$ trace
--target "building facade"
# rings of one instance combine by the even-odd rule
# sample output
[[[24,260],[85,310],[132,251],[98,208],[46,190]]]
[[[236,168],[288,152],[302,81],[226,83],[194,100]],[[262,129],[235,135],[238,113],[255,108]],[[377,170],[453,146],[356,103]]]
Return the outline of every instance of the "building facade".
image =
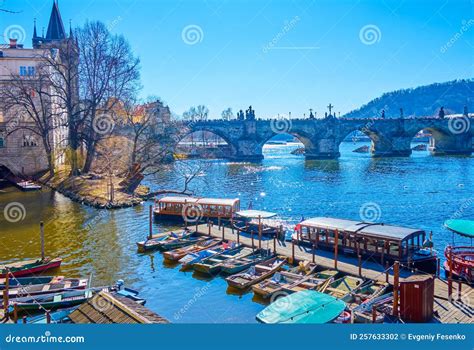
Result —
[[[64,49],[69,40],[73,41],[72,34],[66,35],[57,3],[54,2],[46,35],[42,37],[38,36],[35,22],[31,48],[26,48],[14,39],[9,39],[8,43],[0,45],[0,89],[11,89],[18,84],[22,84],[18,79],[34,83],[38,78],[39,70],[45,67],[44,61],[60,59],[60,50]],[[7,106],[5,100],[0,102],[0,168],[5,168],[16,175],[29,176],[48,169],[48,160],[42,137],[37,133],[38,125],[25,110],[24,106],[16,106],[10,102]],[[68,141],[68,129],[66,112],[59,100],[57,91],[52,91],[54,86],[48,86],[45,95],[51,96],[46,102],[42,101],[41,106],[46,105],[47,115],[52,125],[49,140],[52,150],[53,163],[55,167],[63,164],[66,160],[66,152]],[[39,97],[32,88],[31,94],[32,102],[40,107]],[[47,70],[50,74],[54,75],[53,70]]]

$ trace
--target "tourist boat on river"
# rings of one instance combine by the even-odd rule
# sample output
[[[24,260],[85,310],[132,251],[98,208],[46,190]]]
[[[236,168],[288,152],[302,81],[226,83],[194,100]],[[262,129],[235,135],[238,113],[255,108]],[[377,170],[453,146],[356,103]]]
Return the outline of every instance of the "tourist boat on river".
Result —
[[[474,284],[474,247],[472,244],[472,240],[474,237],[474,221],[468,220],[454,220],[447,220],[444,225],[449,230],[461,236],[466,237],[471,239],[471,245],[454,246],[454,236],[453,239],[453,244],[447,246],[444,253],[447,260],[444,262],[444,268],[447,275],[452,271],[452,277],[458,279],[462,279],[470,284]]]
[[[156,200],[153,209],[154,217],[159,220],[174,220],[183,221],[186,223],[196,223],[201,221],[214,220],[220,221],[221,219],[230,220],[234,214],[240,210],[240,199],[236,198],[232,199],[216,198],[203,198],[184,196],[168,196]]]
[[[305,324],[321,324],[333,322],[345,310],[346,306],[344,302],[330,295],[315,291],[309,290],[305,290],[278,299],[256,315],[256,319],[260,322],[273,324],[280,323]]]
[[[237,230],[249,234],[253,233],[260,236],[268,236],[272,237],[285,230],[282,222],[274,218],[278,215],[276,213],[258,210],[248,209],[250,210],[245,210],[236,212],[232,220],[232,227]]]
[[[435,274],[437,270],[437,254],[432,248],[431,238],[425,241],[426,232],[420,229],[409,228],[389,225],[382,223],[363,222],[343,219],[324,217],[317,217],[302,221],[296,225],[292,240],[305,244],[314,245],[316,249],[320,248],[335,251],[336,244],[338,252],[347,255],[359,256],[375,259],[383,265],[387,262],[399,261],[403,266]]]
[[[0,265],[0,278],[4,278],[7,276],[7,272],[11,276],[19,277],[23,276],[27,276],[41,273],[48,270],[60,267],[62,260],[61,258],[46,258],[42,259],[30,260],[23,261],[2,265]]]
[[[246,289],[259,282],[271,276],[278,271],[285,265],[287,261],[285,257],[273,256],[275,257],[270,258],[248,268],[247,270],[237,274],[232,275],[226,278],[227,283],[231,287],[242,290]]]

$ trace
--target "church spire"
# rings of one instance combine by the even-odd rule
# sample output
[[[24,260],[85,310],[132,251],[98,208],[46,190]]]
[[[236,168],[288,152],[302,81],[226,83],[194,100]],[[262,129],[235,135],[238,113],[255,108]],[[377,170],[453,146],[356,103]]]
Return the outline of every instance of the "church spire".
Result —
[[[54,1],[52,10],[47,31],[46,36],[46,40],[48,41],[61,40],[66,39],[66,35],[64,27],[57,3],[58,2]]]
[[[36,38],[37,38],[37,34],[36,21],[36,17],[34,20],[34,26],[33,39]]]

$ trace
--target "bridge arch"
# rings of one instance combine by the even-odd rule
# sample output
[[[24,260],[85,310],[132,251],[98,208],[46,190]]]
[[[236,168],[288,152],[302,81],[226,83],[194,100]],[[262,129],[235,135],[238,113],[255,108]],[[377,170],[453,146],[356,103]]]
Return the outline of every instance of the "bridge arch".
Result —
[[[181,143],[190,136],[197,133],[202,132],[207,132],[211,134],[215,135],[224,141],[228,145],[230,153],[229,156],[231,156],[237,153],[237,146],[230,137],[229,134],[217,128],[199,126],[199,127],[190,128],[186,130],[186,132],[182,134],[178,140],[176,140],[176,144],[175,148],[178,148]]]

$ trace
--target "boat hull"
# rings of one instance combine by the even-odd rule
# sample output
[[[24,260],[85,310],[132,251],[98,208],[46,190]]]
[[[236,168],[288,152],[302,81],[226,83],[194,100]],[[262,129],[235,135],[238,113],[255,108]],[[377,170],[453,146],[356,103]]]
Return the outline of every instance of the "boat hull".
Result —
[[[29,276],[30,275],[38,274],[47,270],[48,270],[60,267],[62,261],[60,258],[56,258],[43,263],[39,261],[35,264],[34,262],[31,266],[25,265],[25,268],[17,267],[19,268],[14,268],[10,269],[10,275],[13,275],[15,277]],[[7,274],[4,268],[0,274],[0,278],[5,278]],[[5,267],[9,267],[6,264]]]

